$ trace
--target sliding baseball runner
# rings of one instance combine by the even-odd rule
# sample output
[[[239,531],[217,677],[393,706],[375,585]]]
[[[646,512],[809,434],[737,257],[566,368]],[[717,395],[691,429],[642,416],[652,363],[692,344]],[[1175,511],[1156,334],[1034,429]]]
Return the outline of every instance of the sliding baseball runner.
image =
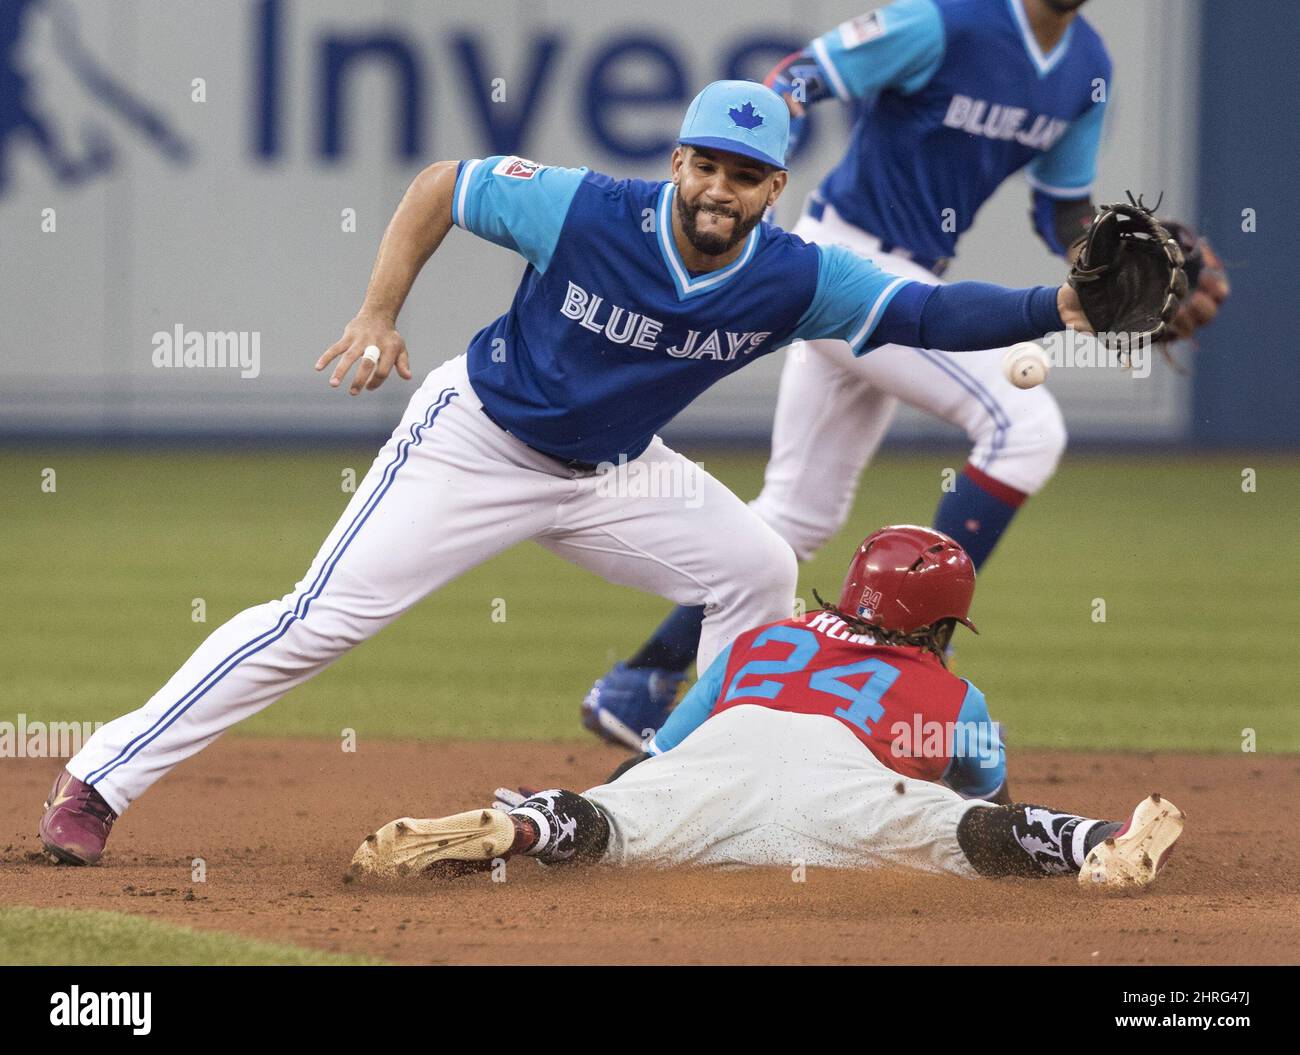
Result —
[[[535,856],[545,864],[815,866],[868,869],[885,865],[972,877],[1077,875],[1082,883],[1138,889],[1152,883],[1184,825],[1181,811],[1157,794],[1142,800],[1125,824],[1011,800],[1001,737],[979,689],[946,670],[944,654],[958,623],[974,629],[968,613],[976,582],[972,561],[958,544],[932,529],[897,525],[874,532],[856,551],[837,603],[812,614],[747,630],[717,656],[640,758],[626,762],[609,782],[580,794],[560,789],[514,794],[501,788],[496,806],[433,819],[400,818],[367,837],[352,860],[356,876],[455,875],[487,869],[518,854]]]

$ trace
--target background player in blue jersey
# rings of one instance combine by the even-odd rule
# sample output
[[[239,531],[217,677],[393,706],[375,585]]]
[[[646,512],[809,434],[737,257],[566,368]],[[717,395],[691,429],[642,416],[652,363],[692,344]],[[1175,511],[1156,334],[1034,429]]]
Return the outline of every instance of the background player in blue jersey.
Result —
[[[724,486],[662,443],[655,432],[702,391],[759,356],[800,338],[837,338],[859,353],[886,342],[975,350],[1089,324],[1069,286],[1011,290],[976,282],[940,288],[889,274],[842,247],[810,245],[760,219],[786,186],[787,105],[767,87],[747,82],[716,82],[697,96],[686,115],[667,181],[618,180],[584,169],[548,168],[514,156],[434,164],[413,181],[382,240],[362,309],[317,364],[338,387],[355,365],[350,392],[378,387],[392,371],[412,376],[396,318],[420,270],[455,225],[518,253],[526,263],[511,307],[472,338],[468,352],[431,371],[299,585],[282,598],[247,609],[216,630],[144,706],[100,728],[58,778],[39,831],[46,847],[63,861],[97,861],[113,820],[151,784],[236,722],[278,700],[444,583],[526,539],[613,581],[706,609],[699,654],[705,664],[743,629],[790,615],[797,567],[789,545]],[[619,466],[629,462],[657,479],[691,480],[669,494],[619,486]]]
[[[814,243],[847,246],[892,273],[925,283],[938,282],[980,207],[1010,175],[1023,170],[1032,190],[1032,222],[1051,250],[1064,256],[1094,214],[1090,194],[1111,78],[1111,62],[1096,31],[1076,12],[1083,0],[899,0],[827,32],[779,64],[767,80],[788,100],[798,128],[807,105],[833,98],[859,108],[845,155],[810,197],[793,232]],[[933,525],[963,545],[979,568],[1024,501],[1050,479],[1066,445],[1066,430],[1058,406],[1045,387],[1019,390],[1004,377],[1000,348],[956,359],[907,342],[885,343],[860,359],[840,340],[818,340],[795,346],[784,363],[769,464],[754,510],[806,560],[842,527],[853,504],[857,483],[903,401],[965,430],[974,447],[954,490],[942,496]],[[584,701],[584,723],[599,734],[634,747],[662,722],[695,656],[701,610],[676,609],[637,654],[599,680]],[[1208,264],[1172,325],[1181,337],[1212,319],[1228,288],[1211,252],[1203,247]]]

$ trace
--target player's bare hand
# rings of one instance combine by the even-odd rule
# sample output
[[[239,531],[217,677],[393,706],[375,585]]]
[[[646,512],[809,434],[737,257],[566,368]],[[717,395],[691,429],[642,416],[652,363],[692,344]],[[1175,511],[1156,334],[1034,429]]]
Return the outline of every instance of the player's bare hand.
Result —
[[[1202,268],[1195,288],[1182,303],[1170,324],[1170,329],[1176,338],[1185,339],[1193,335],[1195,331],[1213,321],[1230,292],[1229,282],[1221,260],[1206,241],[1202,241],[1200,248],[1203,259]]]
[[[1057,308],[1065,327],[1087,335],[1095,332],[1091,324],[1084,313],[1076,291],[1066,283],[1059,287],[1057,295]]]
[[[316,362],[315,368],[318,373],[337,360],[329,382],[331,387],[339,387],[354,364],[359,364],[349,386],[349,394],[354,396],[365,390],[377,389],[395,368],[399,376],[405,380],[412,378],[406,346],[403,338],[388,319],[362,313],[348,323],[341,338],[332,345]],[[378,349],[378,360],[364,354],[371,346]]]

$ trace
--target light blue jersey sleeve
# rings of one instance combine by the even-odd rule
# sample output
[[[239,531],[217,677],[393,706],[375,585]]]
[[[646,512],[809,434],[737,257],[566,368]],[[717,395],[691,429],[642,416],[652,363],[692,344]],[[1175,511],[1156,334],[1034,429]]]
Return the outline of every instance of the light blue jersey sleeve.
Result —
[[[869,339],[889,302],[900,289],[911,281],[883,271],[870,261],[841,246],[817,245],[820,261],[816,290],[811,304],[797,324],[793,340],[839,339],[849,343],[856,356],[868,350]]]
[[[913,94],[929,82],[943,61],[945,44],[943,22],[934,0],[896,0],[886,6],[848,21],[814,40],[811,48],[835,95],[845,102],[873,96],[885,88],[893,88],[904,94]]]
[[[1006,758],[998,723],[991,720],[984,695],[967,680],[967,691],[957,718],[957,727],[954,733],[954,755],[942,779],[945,784],[965,798],[986,798],[996,793],[1006,780]]]
[[[1099,101],[1073,122],[1061,137],[1050,149],[1030,162],[1025,171],[1026,178],[1032,188],[1050,197],[1060,199],[1076,199],[1088,197],[1091,186],[1096,177],[1097,159],[1104,121],[1105,101]]]
[[[678,745],[710,716],[721,694],[723,681],[731,652],[730,644],[717,657],[673,711],[647,747],[648,754],[658,755]]]
[[[542,166],[518,157],[495,156],[460,162],[453,201],[453,222],[458,226],[496,244],[517,252],[542,273],[548,267],[571,203],[587,170]]]

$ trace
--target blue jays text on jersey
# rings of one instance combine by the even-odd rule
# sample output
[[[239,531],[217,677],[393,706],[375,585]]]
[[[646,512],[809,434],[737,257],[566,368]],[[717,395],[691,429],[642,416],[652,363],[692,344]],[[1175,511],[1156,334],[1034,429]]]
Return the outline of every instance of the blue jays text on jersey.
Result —
[[[1023,169],[1037,197],[1077,199],[1089,196],[1111,75],[1111,62],[1097,33],[1081,16],[1073,19],[1059,43],[1044,55],[1029,25],[1021,0],[898,0],[846,23],[816,39],[810,49],[835,96],[860,107],[846,155],[821,183],[810,208],[830,203],[845,220],[928,264],[952,257],[960,234],[969,228],[979,208],[1008,176]]]
[[[566,294],[560,309],[561,314],[575,321],[585,329],[602,334],[607,341],[652,351],[659,350],[658,338],[663,328],[663,322],[613,303],[606,304],[604,297],[591,293],[570,280]],[[668,355],[677,358],[708,358],[732,362],[740,351],[747,355],[755,350],[771,336],[770,332],[720,332],[715,329],[704,336],[698,330],[689,330],[680,347],[669,347],[664,349]]]
[[[724,269],[692,276],[682,263],[672,233],[673,183],[614,179],[588,170],[545,167],[513,157],[461,163],[452,212],[456,224],[519,252],[529,262],[509,310],[473,337],[469,349],[470,380],[489,414],[516,437],[547,454],[594,463],[638,456],[661,426],[709,386],[758,355],[803,336],[835,336],[864,349],[881,312],[904,283],[843,249],[820,249],[765,223],[751,231],[737,260]]]
[[[939,288],[893,276],[841,246],[815,246],[765,222],[751,230],[736,261],[715,271],[692,275],[682,261],[673,235],[674,183],[613,178],[583,169],[548,168],[513,156],[461,162],[451,210],[455,224],[522,255],[528,263],[509,309],[473,337],[468,350],[469,378],[489,417],[523,442],[550,456],[595,464],[637,458],[660,428],[709,386],[758,357],[797,339],[837,339],[864,353],[896,302],[894,325],[920,326],[927,303],[948,296],[953,303],[930,314],[949,329],[940,348],[992,347],[1060,329],[1053,288],[1013,291],[968,284]],[[977,326],[981,310],[997,321]]]

